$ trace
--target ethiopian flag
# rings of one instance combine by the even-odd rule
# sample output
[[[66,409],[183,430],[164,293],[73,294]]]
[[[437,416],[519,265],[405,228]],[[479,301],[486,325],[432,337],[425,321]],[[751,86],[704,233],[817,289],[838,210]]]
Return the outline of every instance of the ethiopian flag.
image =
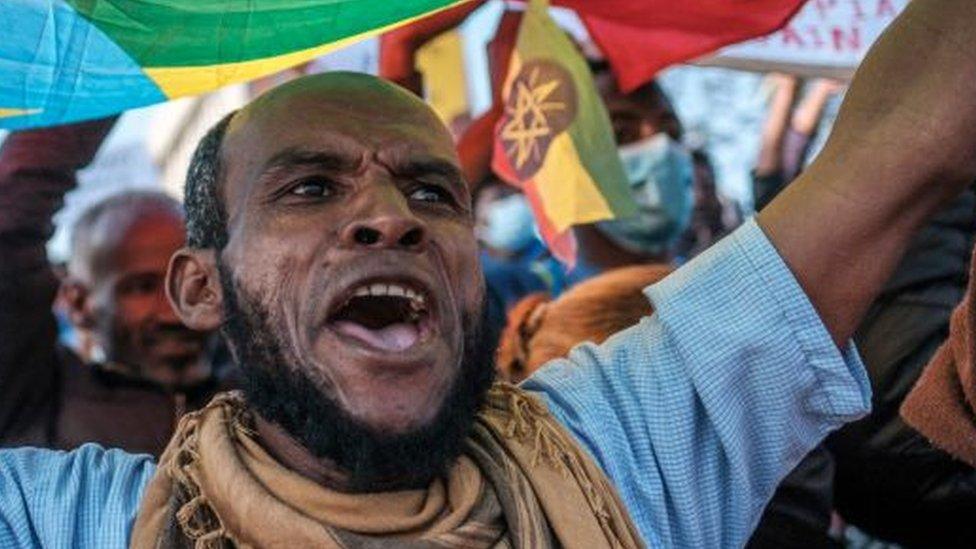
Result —
[[[633,215],[636,210],[617,151],[609,118],[595,87],[588,67],[575,46],[548,15],[548,1],[532,0],[522,20],[503,90],[504,113],[496,126],[492,168],[504,180],[522,189],[531,205],[542,236],[555,256],[570,267],[575,263],[576,244],[570,228],[574,225]]]
[[[291,67],[363,38],[387,31],[466,0],[163,0],[143,1],[121,0],[1,0],[0,5],[0,128],[12,129],[53,125],[103,116],[252,79]]]

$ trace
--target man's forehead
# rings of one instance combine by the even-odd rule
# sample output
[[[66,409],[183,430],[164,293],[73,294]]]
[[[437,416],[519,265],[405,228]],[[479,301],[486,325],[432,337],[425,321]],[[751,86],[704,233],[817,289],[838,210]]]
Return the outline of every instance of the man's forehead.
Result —
[[[297,79],[269,91],[258,98],[241,110],[232,122],[229,131],[254,123],[268,126],[282,120],[302,120],[309,123],[340,125],[347,120],[353,120],[395,123],[424,128],[435,133],[442,132],[449,137],[449,133],[432,109],[419,98],[394,84],[369,75],[350,73],[326,73]]]
[[[230,165],[241,160],[254,162],[259,158],[267,158],[289,148],[320,149],[335,153],[405,155],[414,153],[440,156],[449,161],[456,161],[454,146],[449,133],[434,113],[422,101],[405,91],[371,77],[364,83],[358,77],[349,81],[340,77],[337,84],[330,79],[314,79],[310,82],[290,83],[258,99],[235,116],[225,139],[225,159]]]

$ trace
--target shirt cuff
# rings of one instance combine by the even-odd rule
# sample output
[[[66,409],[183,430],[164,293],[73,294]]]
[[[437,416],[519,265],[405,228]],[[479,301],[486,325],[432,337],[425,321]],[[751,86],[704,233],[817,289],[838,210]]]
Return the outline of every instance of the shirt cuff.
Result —
[[[805,400],[808,411],[824,415],[838,422],[849,422],[870,412],[871,400],[870,382],[853,340],[846,342],[842,348],[838,348],[823,322],[793,274],[754,218],[750,218],[726,239],[683,267],[679,276],[672,276],[646,289],[645,293],[659,312],[681,322],[695,323],[688,316],[701,313],[670,305],[684,302],[675,295],[693,293],[722,292],[722,281],[745,278],[751,284],[757,284],[763,293],[770,297],[778,309],[762,321],[782,322],[793,336],[817,382],[813,390]],[[747,330],[755,327],[742,327]]]

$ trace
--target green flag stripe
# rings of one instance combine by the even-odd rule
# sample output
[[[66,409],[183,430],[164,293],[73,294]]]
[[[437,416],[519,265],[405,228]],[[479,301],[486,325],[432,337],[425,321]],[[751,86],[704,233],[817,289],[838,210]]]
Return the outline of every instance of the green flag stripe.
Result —
[[[455,4],[457,0],[162,0],[136,2],[117,0],[67,0],[74,8],[113,40],[142,66],[150,68],[208,66],[260,59],[315,47]]]

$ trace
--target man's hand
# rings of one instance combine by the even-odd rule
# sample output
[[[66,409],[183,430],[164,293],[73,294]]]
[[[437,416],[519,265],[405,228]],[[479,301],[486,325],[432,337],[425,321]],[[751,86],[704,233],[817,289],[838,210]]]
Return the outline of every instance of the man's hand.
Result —
[[[815,162],[759,215],[759,222],[800,282],[838,345],[850,338],[863,315],[898,262],[911,237],[927,217],[976,178],[976,49],[971,44],[972,29],[976,23],[976,3],[971,0],[915,0],[880,38],[857,71],[826,146]]]
[[[783,139],[789,124],[790,116],[796,97],[797,89],[800,83],[796,76],[774,73],[767,76],[767,81],[773,88],[773,93],[769,104],[767,116],[762,132],[760,152],[754,170],[757,176],[764,177],[780,173],[782,169],[782,157]]]

